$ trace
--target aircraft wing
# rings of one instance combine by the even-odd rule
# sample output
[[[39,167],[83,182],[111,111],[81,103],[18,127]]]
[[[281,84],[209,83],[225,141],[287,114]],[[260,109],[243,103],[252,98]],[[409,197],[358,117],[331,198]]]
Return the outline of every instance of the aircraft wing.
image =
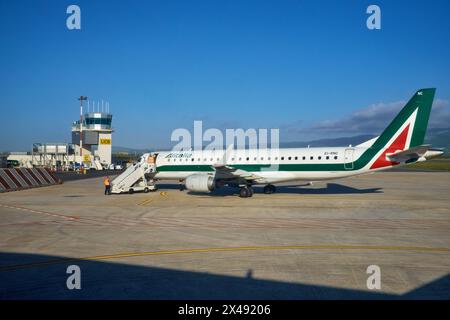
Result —
[[[391,161],[400,162],[407,162],[411,160],[417,159],[421,157],[427,153],[427,151],[431,149],[431,145],[421,145],[406,150],[397,152],[392,154],[387,154],[387,156]]]
[[[217,173],[226,178],[235,179],[241,179],[254,181],[260,183],[266,183],[266,180],[262,177],[245,170],[235,168],[231,166],[222,164],[216,164],[212,166],[216,171]]]

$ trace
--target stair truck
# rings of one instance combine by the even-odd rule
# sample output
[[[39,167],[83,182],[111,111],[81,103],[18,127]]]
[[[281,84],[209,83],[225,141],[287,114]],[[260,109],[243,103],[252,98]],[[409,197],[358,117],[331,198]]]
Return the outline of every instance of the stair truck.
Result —
[[[131,194],[137,191],[142,191],[146,193],[152,191],[156,191],[157,189],[152,178],[156,172],[156,158],[157,154],[144,154],[138,162],[129,167],[121,174],[114,179],[111,183],[111,193],[118,194],[123,193],[127,193]]]

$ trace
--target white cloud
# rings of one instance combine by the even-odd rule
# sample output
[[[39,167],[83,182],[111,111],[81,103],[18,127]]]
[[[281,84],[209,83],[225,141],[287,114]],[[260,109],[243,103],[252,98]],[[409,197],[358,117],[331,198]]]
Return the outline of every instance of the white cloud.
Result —
[[[398,113],[406,103],[406,101],[398,101],[394,102],[373,104],[369,106],[356,111],[344,118],[333,120],[326,120],[318,122],[310,126],[304,127],[298,127],[294,130],[294,123],[283,127],[289,133],[309,134],[308,135],[322,136],[373,134],[377,134],[381,133]],[[433,109],[430,117],[429,128],[446,128],[450,127],[450,114],[449,101],[442,99],[436,99],[433,104]]]

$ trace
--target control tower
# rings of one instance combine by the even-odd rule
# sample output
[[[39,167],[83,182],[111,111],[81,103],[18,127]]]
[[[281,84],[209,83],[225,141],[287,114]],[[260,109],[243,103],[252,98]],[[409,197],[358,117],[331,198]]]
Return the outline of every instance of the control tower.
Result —
[[[108,112],[90,112],[86,113],[81,113],[80,120],[74,122],[72,126],[72,144],[74,145],[76,162],[83,163],[85,166],[92,167],[99,169],[106,167],[111,164],[112,144],[112,134],[113,130],[111,125],[112,119],[112,114]]]

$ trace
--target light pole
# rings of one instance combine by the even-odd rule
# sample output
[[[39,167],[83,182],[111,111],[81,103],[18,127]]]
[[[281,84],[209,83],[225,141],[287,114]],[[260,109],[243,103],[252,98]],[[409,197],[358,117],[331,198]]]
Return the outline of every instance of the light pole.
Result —
[[[81,96],[77,99],[80,101],[80,156],[81,160],[80,167],[81,171],[83,168],[83,163],[82,152],[83,134],[82,132],[83,128],[83,101],[87,100],[87,97],[85,96]]]

